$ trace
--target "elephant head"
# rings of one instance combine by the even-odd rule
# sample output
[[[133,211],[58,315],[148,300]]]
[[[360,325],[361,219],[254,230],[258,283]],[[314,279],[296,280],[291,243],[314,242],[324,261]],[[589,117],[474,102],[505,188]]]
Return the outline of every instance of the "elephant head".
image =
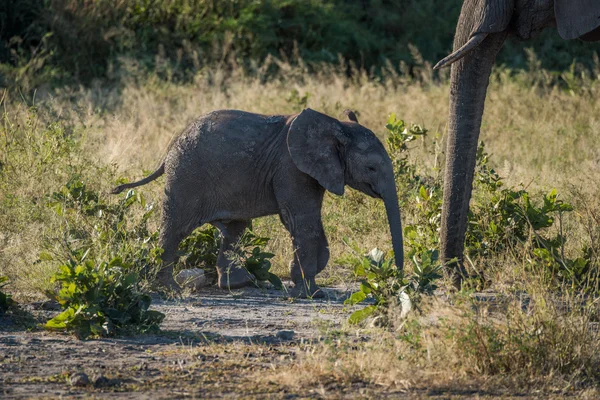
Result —
[[[343,122],[309,109],[305,109],[295,118],[290,127],[287,139],[289,152],[292,160],[299,170],[315,179],[324,189],[341,196],[344,192],[344,186],[347,185],[372,197],[382,199],[386,209],[391,235],[396,264],[399,269],[403,269],[403,243],[401,221],[392,163],[383,145],[373,132],[359,124],[355,114],[350,111],[345,111],[350,121]]]
[[[453,53],[439,62],[434,68],[439,68],[452,64],[444,194],[441,234],[443,260],[462,259],[474,170],[481,123],[489,77],[497,54],[509,33],[523,39],[531,38],[547,27],[557,26],[559,34],[565,39],[581,38],[588,40],[598,39],[600,20],[600,1],[590,0],[464,0],[456,30]]]

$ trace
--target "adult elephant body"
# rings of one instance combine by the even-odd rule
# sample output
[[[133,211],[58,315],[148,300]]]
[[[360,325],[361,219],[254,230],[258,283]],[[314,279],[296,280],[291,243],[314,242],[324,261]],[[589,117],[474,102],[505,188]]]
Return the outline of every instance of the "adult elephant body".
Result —
[[[321,219],[321,208],[325,190],[342,196],[346,184],[371,196],[383,199],[387,211],[397,264],[401,269],[403,262],[402,233],[392,163],[383,145],[372,132],[359,124],[353,112],[347,112],[350,121],[340,121],[307,108],[298,115],[261,115],[235,110],[223,110],[210,113],[193,122],[171,145],[161,166],[146,179],[114,188],[113,194],[148,182],[165,173],[166,179],[160,238],[165,266],[158,275],[163,285],[174,287],[172,268],[180,241],[197,227],[205,223],[211,223],[219,228],[223,236],[217,267],[220,288],[236,288],[248,284],[251,278],[246,271],[236,267],[228,253],[236,250],[235,245],[251,219],[277,213],[291,235],[294,248],[294,259],[291,263],[291,276],[299,296],[319,296],[314,276],[328,263],[329,249]]]
[[[514,35],[522,39],[529,39],[548,27],[557,27],[560,35],[565,39],[600,40],[600,0],[466,0],[463,5],[457,26],[454,44],[455,51],[436,65],[436,69],[452,64],[444,195],[441,232],[442,255],[445,260],[459,259],[458,267],[462,267],[462,260],[479,134],[489,78],[496,56],[508,35]]]

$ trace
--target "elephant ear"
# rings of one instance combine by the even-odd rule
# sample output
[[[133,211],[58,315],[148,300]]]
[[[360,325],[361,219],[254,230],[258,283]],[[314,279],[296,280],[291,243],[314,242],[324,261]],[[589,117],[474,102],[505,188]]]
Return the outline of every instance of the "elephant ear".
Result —
[[[554,5],[558,31],[561,37],[566,40],[578,38],[592,31],[600,26],[600,2],[597,0],[555,0]]]
[[[288,133],[287,140],[289,152],[294,163],[298,169],[316,180],[327,190],[341,196],[344,192],[344,164],[341,157],[340,151],[348,140],[339,121],[310,109],[304,109],[292,122]]]

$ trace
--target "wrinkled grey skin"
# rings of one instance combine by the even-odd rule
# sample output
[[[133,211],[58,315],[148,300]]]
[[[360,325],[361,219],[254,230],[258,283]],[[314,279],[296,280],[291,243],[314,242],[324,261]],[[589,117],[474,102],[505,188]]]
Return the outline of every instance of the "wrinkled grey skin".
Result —
[[[329,258],[329,249],[321,218],[321,209],[325,189],[342,196],[345,184],[373,197],[383,199],[388,216],[397,265],[403,267],[402,231],[392,164],[385,148],[372,132],[359,124],[353,112],[346,112],[350,120],[342,122],[307,108],[297,115],[285,116],[267,116],[232,110],[215,111],[196,120],[172,143],[162,165],[150,176],[140,181],[115,188],[113,194],[148,182],[165,173],[166,180],[160,236],[164,265],[159,274],[160,283],[168,287],[177,288],[172,276],[172,268],[180,241],[202,224],[209,222],[220,229],[223,239],[217,263],[219,288],[237,288],[251,283],[250,276],[244,269],[235,268],[227,256],[252,218],[277,214],[291,235],[295,254],[290,266],[292,279],[295,285],[293,296],[322,296],[314,277],[325,268]]]
[[[480,128],[489,78],[497,54],[509,34],[522,39],[531,38],[547,27],[557,27],[560,34],[564,39],[580,38],[591,41],[600,39],[600,0],[465,0],[457,26],[454,44],[455,52],[438,63],[437,68],[452,64],[444,195],[441,232],[442,256],[444,260],[458,259],[456,281],[459,285],[464,272],[462,262],[464,244]]]

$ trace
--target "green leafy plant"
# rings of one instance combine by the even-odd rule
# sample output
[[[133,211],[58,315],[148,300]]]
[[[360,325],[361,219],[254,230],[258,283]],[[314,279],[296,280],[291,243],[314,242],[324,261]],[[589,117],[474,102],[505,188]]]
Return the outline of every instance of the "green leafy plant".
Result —
[[[526,252],[530,265],[548,275],[547,279],[561,285],[566,283],[575,290],[598,290],[598,281],[593,275],[594,269],[591,264],[593,252],[589,246],[571,258],[565,252],[566,238],[563,234],[562,219],[564,215],[573,211],[573,207],[562,200],[555,190],[539,194],[520,189],[506,187],[502,179],[491,165],[490,158],[482,141],[477,150],[474,194],[475,200],[469,212],[465,251],[470,259],[485,260],[518,248]],[[424,175],[408,157],[409,148],[406,144],[426,135],[428,130],[414,125],[410,129],[405,122],[392,114],[386,122],[388,133],[387,144],[396,167],[395,172],[399,187],[415,193],[412,198],[414,211],[410,223],[403,229],[408,259],[418,262],[422,254],[432,254],[433,250],[438,248],[443,194],[440,177]],[[484,283],[485,262],[481,262],[483,269],[469,272],[477,282]],[[590,286],[590,280],[597,283]]]
[[[195,229],[192,233],[181,242],[178,249],[179,262],[177,267],[183,269],[188,268],[201,267],[212,280],[215,280],[217,275],[216,270],[217,259],[220,247],[221,236],[219,230],[211,225]]]
[[[591,264],[592,252],[589,247],[583,248],[581,253],[570,259],[565,253],[564,247],[566,240],[562,228],[562,217],[575,209],[571,205],[561,200],[555,189],[538,197],[524,189],[516,190],[505,186],[503,181],[493,168],[489,166],[489,154],[485,152],[485,147],[482,142],[477,151],[476,190],[477,200],[474,204],[469,215],[469,222],[466,241],[466,252],[471,257],[491,257],[510,249],[520,247],[529,255],[529,263],[545,272],[549,280],[561,284],[566,283],[577,291],[597,290],[597,284],[589,285],[589,278],[592,271]],[[556,227],[558,221],[558,229],[551,229]]]
[[[148,222],[154,213],[154,205],[148,203],[142,194],[130,189],[124,196],[118,197],[116,202],[108,202],[98,191],[90,190],[80,176],[75,175],[58,191],[49,196],[47,204],[59,216],[63,218],[63,228],[60,232],[63,236],[63,242],[67,243],[71,250],[90,249],[92,255],[108,258],[115,254],[122,256],[125,261],[132,264],[141,269],[149,260],[160,261],[161,249],[157,247],[158,234],[148,229]],[[67,254],[63,259],[70,259]]]
[[[262,250],[268,243],[270,238],[257,236],[251,229],[247,229],[242,236],[236,246],[238,250],[231,255],[237,258],[237,264],[246,269],[256,278],[257,282],[262,281],[268,281],[279,289],[283,288],[283,284],[277,276],[270,272],[271,264],[270,258],[274,257],[274,253],[265,252]]]
[[[8,277],[4,276],[0,276],[0,314],[5,313],[14,302],[11,295],[5,293],[1,290],[8,284]]]
[[[157,232],[150,232],[147,225],[154,209],[140,193],[130,190],[123,196],[107,200],[101,193],[90,188],[79,175],[73,175],[65,185],[47,197],[47,206],[59,217],[60,225],[56,232],[45,240],[44,249],[40,254],[38,263],[56,263],[59,271],[52,277],[52,282],[58,285],[57,292],[51,290],[46,293],[61,304],[63,312],[46,323],[48,329],[73,331],[79,337],[115,335],[131,331],[144,332],[157,329],[165,315],[148,309],[151,303],[151,298],[140,289],[140,273],[149,274],[155,266],[160,265],[162,250],[157,245]]]
[[[416,166],[408,161],[408,152],[410,149],[407,144],[414,141],[419,137],[426,137],[428,130],[419,125],[413,124],[409,127],[404,120],[397,118],[395,113],[391,113],[386,123],[385,127],[389,133],[386,141],[394,164],[396,175],[406,175],[412,178],[416,173]]]
[[[388,145],[391,151],[395,152],[399,151],[403,152],[409,150],[407,143],[414,141],[417,137],[427,135],[428,130],[416,124],[411,124],[410,127],[406,124],[404,120],[397,118],[395,113],[391,113],[387,121],[385,126],[389,133],[387,140]]]
[[[164,314],[149,309],[151,302],[150,296],[141,292],[138,286],[138,277],[129,264],[125,263],[119,258],[114,258],[108,262],[95,262],[87,257],[89,253],[85,252],[80,255],[78,262],[72,260],[60,266],[60,270],[51,280],[60,284],[59,292],[48,294],[59,302],[64,311],[46,323],[46,328],[53,330],[66,330],[75,332],[78,337],[83,338],[90,336],[109,336],[130,331],[141,332],[156,331],[164,318]]]
[[[119,258],[135,272],[150,278],[161,263],[162,250],[158,245],[158,232],[151,232],[148,227],[148,222],[154,213],[154,206],[146,202],[142,194],[130,189],[125,195],[108,200],[97,191],[90,189],[79,175],[74,175],[62,188],[48,196],[47,205],[61,220],[60,228],[45,240],[44,249],[41,253],[38,262],[49,262],[61,265],[79,262],[81,254],[87,253],[87,259],[98,260],[110,260]]]
[[[350,246],[352,252],[339,262],[352,264],[355,276],[360,279],[360,286],[358,291],[354,293],[346,300],[345,304],[354,305],[372,298],[374,303],[352,313],[349,319],[349,323],[359,323],[373,314],[382,314],[392,305],[401,304],[404,313],[414,306],[418,306],[421,294],[430,294],[437,288],[435,281],[441,277],[441,266],[438,261],[438,251],[426,252],[419,257],[415,254],[412,259],[415,267],[412,275],[407,277],[395,266],[393,255],[389,255],[377,248],[373,249],[367,254],[363,256],[358,246],[349,244],[346,240],[346,244]]]
[[[284,287],[279,278],[270,272],[271,264],[270,260],[275,254],[263,251],[264,247],[268,244],[270,238],[256,235],[252,229],[247,228],[236,245],[236,251],[229,252],[228,256],[233,258],[238,267],[247,269],[258,281],[268,281],[278,288]],[[190,236],[183,240],[179,247],[180,262],[187,268],[201,265],[205,272],[216,278],[216,266],[220,245],[221,236],[219,230],[213,226],[196,229]]]
[[[442,195],[441,185],[434,184],[426,186],[421,184],[414,198],[415,206],[414,220],[404,228],[404,237],[407,248],[407,258],[411,259],[416,256],[433,252],[439,245],[439,228],[441,219]]]

